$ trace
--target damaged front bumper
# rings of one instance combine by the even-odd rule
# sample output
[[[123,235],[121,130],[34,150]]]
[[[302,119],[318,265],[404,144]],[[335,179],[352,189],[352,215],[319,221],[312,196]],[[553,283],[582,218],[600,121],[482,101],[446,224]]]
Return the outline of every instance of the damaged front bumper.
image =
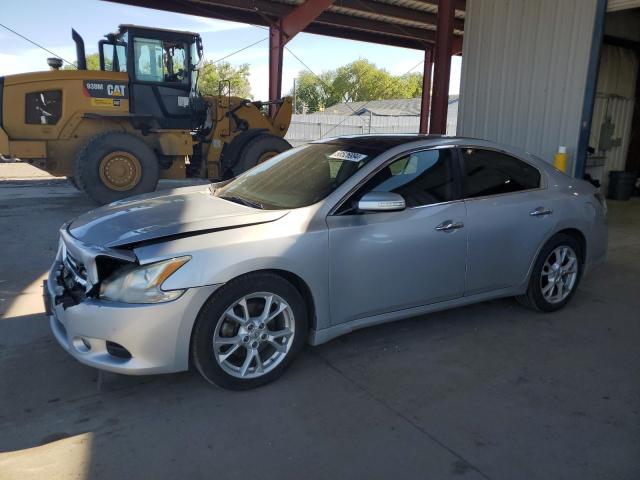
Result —
[[[43,297],[52,332],[60,345],[80,362],[93,367],[118,373],[139,375],[144,374],[167,373],[187,370],[189,366],[189,345],[192,328],[200,308],[218,286],[214,285],[188,289],[180,298],[170,302],[154,304],[129,304],[101,300],[90,294],[93,287],[98,285],[97,276],[92,279],[89,274],[90,269],[95,267],[95,257],[92,252],[100,251],[99,255],[110,255],[105,249],[85,248],[67,234],[63,235],[56,259],[43,286]],[[72,264],[76,267],[72,272],[66,255],[73,250]],[[87,277],[74,280],[79,268],[85,273]]]

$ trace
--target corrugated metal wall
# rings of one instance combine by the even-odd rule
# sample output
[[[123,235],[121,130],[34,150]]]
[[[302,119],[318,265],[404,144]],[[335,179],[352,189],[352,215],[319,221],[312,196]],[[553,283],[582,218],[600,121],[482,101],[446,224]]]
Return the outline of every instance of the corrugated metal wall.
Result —
[[[596,9],[596,0],[467,0],[458,127],[458,134],[488,139],[522,148],[551,162],[559,145],[567,146],[572,168],[577,147]]]
[[[640,7],[640,0],[608,0],[607,11],[616,11],[634,8]]]
[[[615,126],[613,138],[621,138],[621,144],[604,152],[595,152],[606,156],[606,162],[604,167],[588,168],[587,171],[595,178],[599,178],[605,186],[608,182],[608,171],[613,170],[624,170],[630,141],[630,135],[636,92],[635,93],[639,59],[633,51],[610,45],[602,45],[597,86],[589,145],[597,149],[599,144],[601,129],[602,125],[608,116]]]

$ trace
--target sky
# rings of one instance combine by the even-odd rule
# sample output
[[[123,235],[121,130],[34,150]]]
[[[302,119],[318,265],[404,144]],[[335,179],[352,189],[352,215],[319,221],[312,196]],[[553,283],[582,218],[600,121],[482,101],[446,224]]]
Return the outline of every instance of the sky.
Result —
[[[75,62],[75,47],[71,37],[71,27],[75,28],[83,37],[87,54],[97,52],[97,44],[105,33],[116,31],[119,24],[128,23],[155,27],[198,32],[202,36],[206,59],[215,61],[241,48],[264,39],[259,44],[225,59],[233,65],[249,64],[251,89],[255,99],[268,99],[268,33],[266,29],[246,24],[122,5],[98,0],[26,0],[16,1],[0,0],[0,23],[35,41],[65,59]],[[424,52],[302,33],[289,42],[287,47],[315,73],[336,68],[358,59],[366,59],[395,75],[401,75],[410,71],[421,72]],[[48,69],[46,58],[52,56],[0,26],[0,76]],[[289,92],[298,73],[307,69],[293,56],[285,50],[283,66],[283,94]],[[450,94],[457,94],[459,90],[461,57],[453,57]]]

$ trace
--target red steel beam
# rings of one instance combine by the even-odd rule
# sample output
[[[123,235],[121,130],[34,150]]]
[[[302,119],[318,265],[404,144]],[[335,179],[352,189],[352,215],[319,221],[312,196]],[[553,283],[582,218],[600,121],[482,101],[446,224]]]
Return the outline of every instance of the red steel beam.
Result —
[[[285,44],[308,26],[332,4],[336,0],[306,0],[305,2],[296,7],[283,17],[270,26],[269,43],[269,100],[272,101],[279,99],[282,93],[282,80],[283,58]],[[272,104],[271,113],[275,114],[275,109]]]
[[[285,37],[285,41],[287,42],[303,30],[327,9],[336,0],[307,0],[295,8],[283,18],[281,20],[281,30]]]
[[[433,62],[433,54],[432,49],[426,49],[425,52],[424,63],[421,106],[420,119],[419,133],[424,134],[428,133],[428,130],[431,93],[431,73]]]
[[[438,11],[435,54],[432,97],[430,123],[430,133],[437,134],[446,134],[446,126],[448,103],[449,82],[451,66],[451,56],[453,40],[453,24],[455,9],[455,5],[454,0],[440,0],[438,6]]]

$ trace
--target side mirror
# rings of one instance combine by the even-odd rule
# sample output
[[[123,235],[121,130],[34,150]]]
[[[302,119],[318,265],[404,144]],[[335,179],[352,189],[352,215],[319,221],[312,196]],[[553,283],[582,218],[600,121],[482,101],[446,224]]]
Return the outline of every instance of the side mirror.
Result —
[[[391,192],[377,192],[373,191],[365,194],[357,203],[357,209],[361,211],[370,212],[383,212],[404,210],[406,206],[404,198],[399,194]]]

